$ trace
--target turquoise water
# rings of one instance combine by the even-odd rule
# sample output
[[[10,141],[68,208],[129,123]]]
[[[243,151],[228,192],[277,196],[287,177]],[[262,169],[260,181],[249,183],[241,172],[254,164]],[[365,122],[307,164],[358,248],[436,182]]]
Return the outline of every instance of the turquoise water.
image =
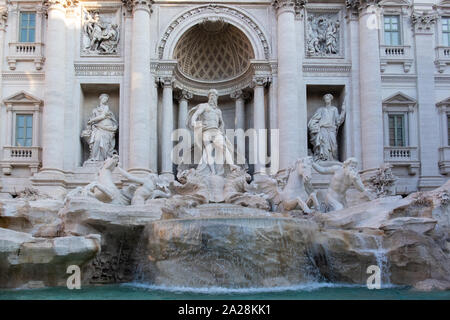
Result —
[[[450,291],[440,291],[427,293],[414,291],[404,287],[393,287],[376,290],[370,290],[365,287],[348,285],[320,284],[316,284],[268,289],[261,288],[243,289],[209,288],[204,289],[184,288],[169,288],[138,284],[130,284],[95,286],[85,287],[78,290],[70,290],[64,287],[20,290],[0,290],[0,300],[40,299],[47,300],[61,299],[66,300],[89,300],[93,299],[106,300],[124,299],[137,300],[176,300],[217,299],[230,300],[234,299],[251,300],[267,299],[272,300],[280,299],[284,300],[351,299],[374,300],[372,299],[406,300],[412,299],[419,300],[433,299],[450,300]]]

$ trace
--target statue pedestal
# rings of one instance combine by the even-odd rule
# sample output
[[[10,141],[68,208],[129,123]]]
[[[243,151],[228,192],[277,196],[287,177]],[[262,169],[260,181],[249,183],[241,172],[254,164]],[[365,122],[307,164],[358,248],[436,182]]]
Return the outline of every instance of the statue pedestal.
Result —
[[[100,168],[103,163],[103,161],[90,160],[86,160],[83,164],[83,167],[86,168],[93,168],[97,169]]]

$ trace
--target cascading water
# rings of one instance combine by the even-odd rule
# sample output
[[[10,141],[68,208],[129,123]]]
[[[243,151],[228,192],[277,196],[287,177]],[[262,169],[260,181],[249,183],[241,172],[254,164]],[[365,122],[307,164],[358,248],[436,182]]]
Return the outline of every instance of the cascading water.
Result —
[[[387,253],[382,244],[382,240],[381,236],[375,235],[368,235],[362,236],[357,234],[358,239],[360,242],[361,248],[360,252],[367,253],[373,254],[376,261],[378,267],[381,271],[381,287],[391,287],[390,276],[390,271],[389,262],[386,253]],[[376,248],[371,248],[366,238],[369,237],[370,241]]]
[[[354,284],[365,285],[367,278],[366,268],[375,261],[382,272],[382,286],[389,285],[389,268],[386,253],[381,244],[381,238],[373,235],[361,235],[357,232],[334,229],[323,229],[314,221],[310,219],[289,218],[270,216],[245,215],[240,211],[232,216],[228,211],[225,215],[224,204],[217,204],[216,207],[209,205],[207,209],[213,213],[211,217],[197,217],[154,221],[148,224],[143,233],[138,250],[138,258],[139,264],[136,268],[135,281],[140,284],[167,288],[218,288],[235,289],[288,287],[307,285],[321,285],[325,283]]]

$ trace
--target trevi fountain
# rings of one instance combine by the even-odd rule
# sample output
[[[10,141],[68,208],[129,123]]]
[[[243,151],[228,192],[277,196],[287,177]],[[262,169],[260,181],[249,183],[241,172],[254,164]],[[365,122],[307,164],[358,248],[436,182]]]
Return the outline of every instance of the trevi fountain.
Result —
[[[0,298],[187,298],[191,297],[304,298],[396,298],[450,298],[450,217],[449,142],[450,2],[430,0],[418,5],[410,1],[301,1],[297,0],[253,1],[136,1],[0,0],[0,97]],[[376,29],[369,25],[378,18],[385,20]]]

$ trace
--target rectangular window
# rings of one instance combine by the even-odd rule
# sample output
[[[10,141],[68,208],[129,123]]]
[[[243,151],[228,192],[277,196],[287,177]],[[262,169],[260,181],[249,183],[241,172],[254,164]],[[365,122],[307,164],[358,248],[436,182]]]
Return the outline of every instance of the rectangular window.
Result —
[[[389,140],[390,146],[398,147],[402,147],[406,146],[405,131],[405,116],[400,114],[397,114],[393,115],[389,115]]]
[[[19,42],[35,42],[36,19],[36,14],[32,12],[21,12],[20,15],[20,27]]]
[[[16,131],[15,138],[16,146],[28,147],[32,146],[33,119],[33,115],[18,115],[20,114],[16,115]]]
[[[442,27],[443,41],[443,45],[446,46],[450,46],[450,17],[443,17],[442,20]]]
[[[384,39],[385,45],[391,46],[400,45],[400,35],[399,16],[393,15],[391,16],[384,16]]]
[[[450,114],[448,114],[447,117],[447,125],[448,133],[447,131],[448,135],[448,146],[450,146]]]

